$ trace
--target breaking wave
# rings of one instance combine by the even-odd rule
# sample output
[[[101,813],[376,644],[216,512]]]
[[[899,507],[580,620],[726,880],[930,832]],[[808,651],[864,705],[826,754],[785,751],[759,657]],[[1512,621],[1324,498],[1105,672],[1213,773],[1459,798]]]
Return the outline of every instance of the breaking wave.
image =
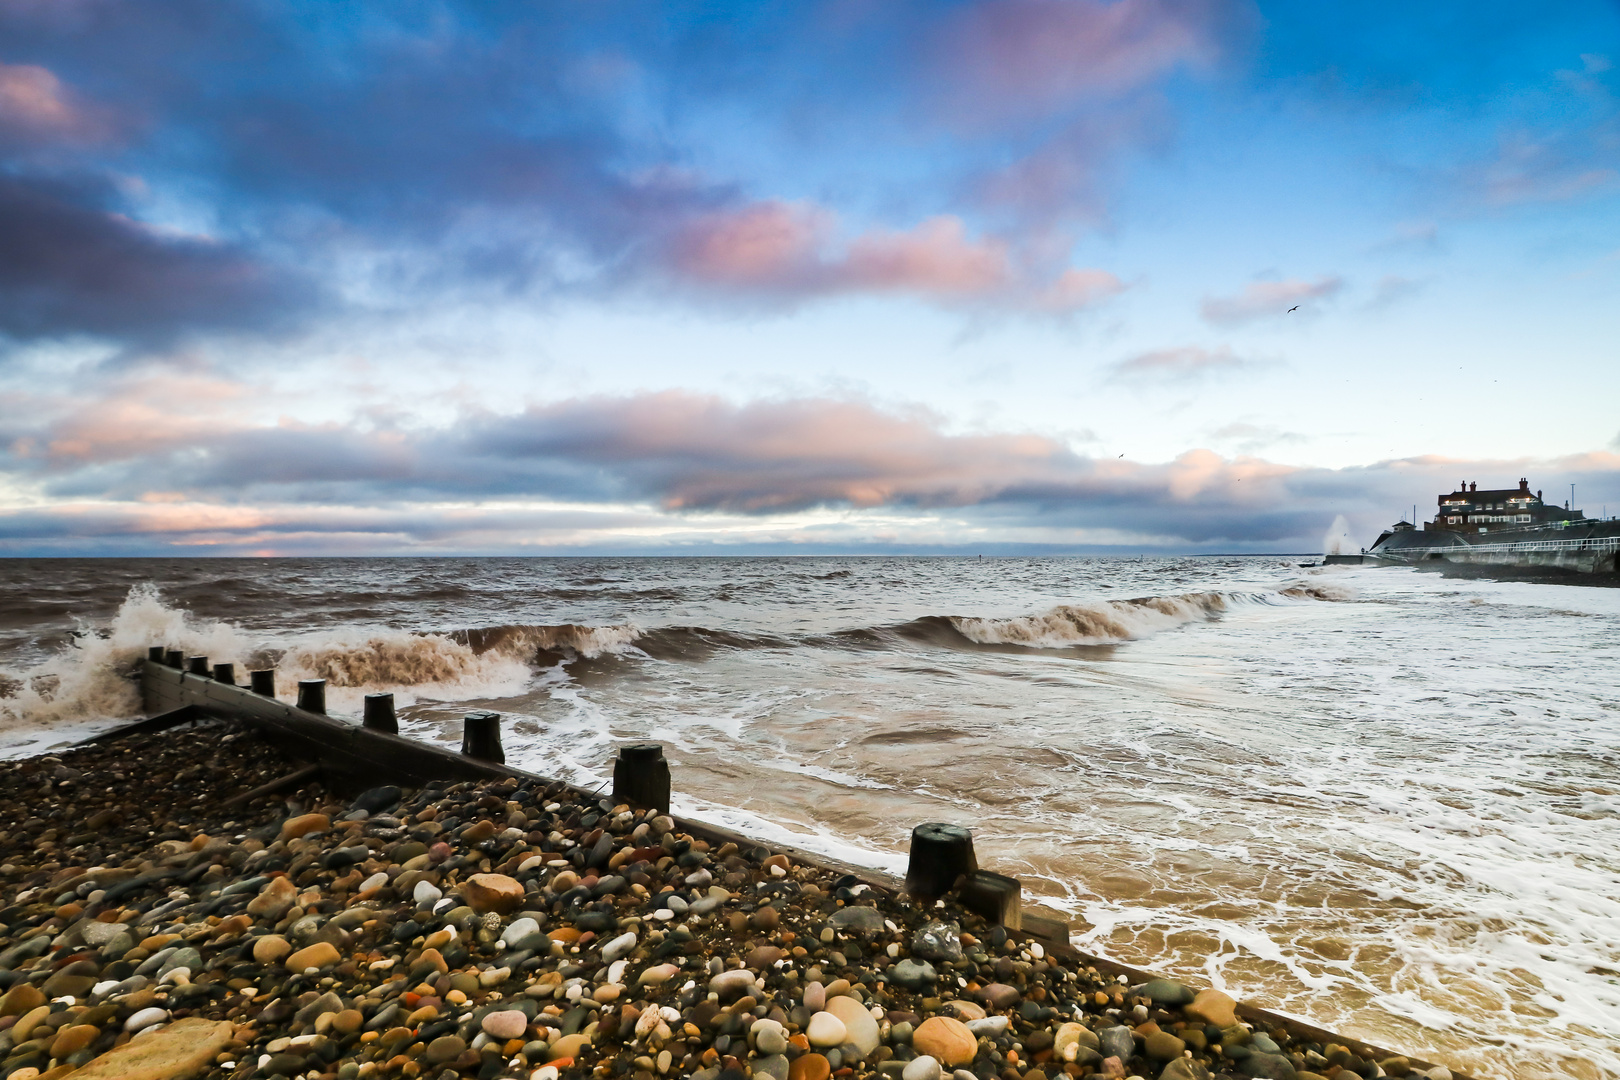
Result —
[[[128,677],[137,660],[145,655],[147,646],[161,642],[192,655],[208,655],[222,662],[241,662],[250,653],[242,630],[224,621],[195,618],[186,611],[166,605],[153,585],[133,586],[108,626],[97,629],[81,622],[71,644],[51,660],[23,671],[0,671],[0,719],[9,729],[22,724],[50,725],[136,716],[140,710],[139,687]]]
[[[1354,595],[1348,588],[1334,584],[1297,582],[1270,592],[1196,592],[1121,600],[1059,605],[1041,613],[1005,618],[950,617],[947,621],[963,637],[977,645],[1011,645],[1035,648],[1061,648],[1090,645],[1105,645],[1134,640],[1193,623],[1208,622],[1237,607],[1253,605],[1271,606],[1296,600],[1345,601]]]
[[[327,630],[255,642],[244,629],[222,620],[202,619],[166,603],[152,585],[134,586],[106,627],[80,626],[71,645],[46,662],[26,670],[0,670],[0,720],[8,729],[127,718],[140,714],[139,694],[130,674],[149,645],[161,644],[245,670],[274,667],[278,694],[292,696],[300,679],[326,679],[330,704],[338,711],[358,711],[363,693],[389,691],[404,695],[403,705],[422,697],[450,701],[497,698],[522,693],[540,669],[618,657],[695,662],[720,651],[795,647],[800,644],[882,649],[902,638],[948,648],[1009,647],[1046,649],[1117,644],[1193,623],[1212,621],[1239,605],[1346,600],[1353,594],[1339,583],[1317,580],[1295,582],[1267,592],[1200,592],[1059,605],[1043,612],[1012,617],[926,616],[898,626],[858,628],[825,637],[799,638],[686,626],[643,629],[631,624],[515,624],[463,629],[441,633],[400,630]]]

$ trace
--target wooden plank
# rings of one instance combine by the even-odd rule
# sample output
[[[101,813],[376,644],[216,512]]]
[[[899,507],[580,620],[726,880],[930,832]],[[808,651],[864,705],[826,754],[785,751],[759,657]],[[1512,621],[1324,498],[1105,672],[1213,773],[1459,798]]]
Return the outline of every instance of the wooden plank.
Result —
[[[323,767],[317,763],[311,763],[258,787],[227,799],[221,804],[222,808],[231,808],[300,784],[315,778],[323,773]]]
[[[187,722],[192,723],[211,718],[211,714],[194,704],[186,704],[154,717],[121,726],[78,742],[75,746],[89,746],[118,740],[128,736],[163,731]]]

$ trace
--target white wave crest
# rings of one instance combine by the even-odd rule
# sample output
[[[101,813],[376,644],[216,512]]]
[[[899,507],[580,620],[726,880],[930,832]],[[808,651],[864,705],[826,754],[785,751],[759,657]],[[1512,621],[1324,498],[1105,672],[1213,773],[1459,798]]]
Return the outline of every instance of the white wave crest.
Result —
[[[97,628],[82,624],[75,642],[50,659],[28,670],[5,672],[0,681],[13,690],[0,698],[0,715],[10,740],[14,728],[132,717],[141,712],[139,690],[128,674],[150,645],[162,644],[192,655],[207,655],[214,661],[240,663],[249,652],[242,630],[224,621],[198,619],[182,609],[166,605],[155,586],[133,586],[107,627]]]
[[[1141,639],[1162,631],[1194,623],[1212,621],[1234,607],[1249,605],[1275,605],[1298,601],[1341,601],[1353,598],[1353,590],[1336,582],[1294,582],[1271,592],[1200,592],[1112,601],[1059,605],[1041,613],[1000,619],[965,617],[953,617],[950,621],[961,634],[977,644],[1007,644],[1038,648],[1062,648],[1080,645],[1099,645]]]

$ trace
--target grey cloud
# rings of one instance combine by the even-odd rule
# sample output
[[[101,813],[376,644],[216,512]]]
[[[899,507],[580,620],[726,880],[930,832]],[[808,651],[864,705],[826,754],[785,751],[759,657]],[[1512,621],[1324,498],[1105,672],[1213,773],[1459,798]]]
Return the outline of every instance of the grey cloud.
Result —
[[[108,207],[111,192],[100,183],[0,174],[0,332],[21,339],[71,333],[91,333],[143,339],[166,337],[186,329],[273,325],[313,303],[314,291],[294,277],[229,244],[166,234],[140,224]]]
[[[172,438],[138,439],[111,422],[9,420],[5,469],[16,482],[41,485],[56,505],[0,515],[0,539],[12,550],[31,542],[71,546],[73,536],[137,536],[152,544],[189,537],[299,537],[305,551],[327,536],[345,551],[357,536],[371,536],[376,550],[394,550],[403,540],[455,550],[521,550],[525,531],[568,512],[584,515],[568,542],[587,547],[607,519],[659,524],[703,544],[725,544],[745,521],[762,522],[817,506],[880,511],[884,529],[906,534],[906,522],[957,522],[968,536],[1015,526],[1057,535],[1122,534],[1168,549],[1306,544],[1341,512],[1374,536],[1392,504],[1429,501],[1459,474],[1541,474],[1550,488],[1567,474],[1601,494],[1620,477],[1620,457],[1605,452],[1541,465],[1414,459],[1355,469],[1304,468],[1195,450],[1159,464],[1093,459],[1050,437],[1007,433],[952,434],[929,412],[889,412],[857,399],[794,399],[737,404],[713,397],[672,392],[558,402],[507,415],[470,415],[442,427],[401,428],[213,426]],[[536,502],[574,506],[568,511],[535,509]],[[863,528],[859,513],[848,521],[856,534]]]

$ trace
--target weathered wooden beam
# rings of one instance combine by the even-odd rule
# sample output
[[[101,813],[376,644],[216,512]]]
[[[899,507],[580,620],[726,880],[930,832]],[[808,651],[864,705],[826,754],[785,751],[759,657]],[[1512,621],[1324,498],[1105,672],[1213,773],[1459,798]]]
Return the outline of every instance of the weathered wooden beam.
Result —
[[[232,686],[148,662],[141,671],[144,707],[148,713],[163,713],[187,704],[196,704],[210,714],[247,723],[286,747],[288,753],[322,763],[331,775],[372,783],[380,776],[397,783],[419,786],[433,783],[514,777],[539,780],[543,778],[499,764],[456,754],[453,750],[378,731],[368,730],[355,723],[309,712],[240,687]]]
[[[635,807],[653,809],[661,813],[668,813],[670,808],[671,788],[670,768],[660,743],[639,743],[622,746],[614,762],[613,773],[613,798],[616,803],[627,803]]]
[[[463,721],[464,735],[461,754],[479,760],[504,764],[505,756],[501,741],[500,714],[489,711],[477,711],[466,714]]]
[[[186,704],[153,717],[118,727],[81,741],[75,745],[86,746],[114,741],[128,736],[163,731],[184,724],[210,718],[210,714],[195,704]]]
[[[297,696],[297,707],[302,710],[318,714],[325,714],[326,710],[325,699],[326,680],[322,679],[299,680]]]
[[[905,887],[907,893],[919,903],[929,906],[952,891],[963,877],[978,870],[970,831],[963,827],[946,823],[931,822],[917,825],[912,833]]]
[[[957,896],[964,907],[991,922],[1013,931],[1023,927],[1021,905],[1021,882],[1015,878],[980,869],[967,876],[957,889]]]
[[[399,733],[394,703],[394,695],[390,693],[374,693],[365,696],[362,723],[366,729],[394,734]]]
[[[254,800],[307,782],[320,776],[324,770],[319,763],[311,763],[251,790],[229,798],[222,803],[222,807],[229,808],[244,804]]]

